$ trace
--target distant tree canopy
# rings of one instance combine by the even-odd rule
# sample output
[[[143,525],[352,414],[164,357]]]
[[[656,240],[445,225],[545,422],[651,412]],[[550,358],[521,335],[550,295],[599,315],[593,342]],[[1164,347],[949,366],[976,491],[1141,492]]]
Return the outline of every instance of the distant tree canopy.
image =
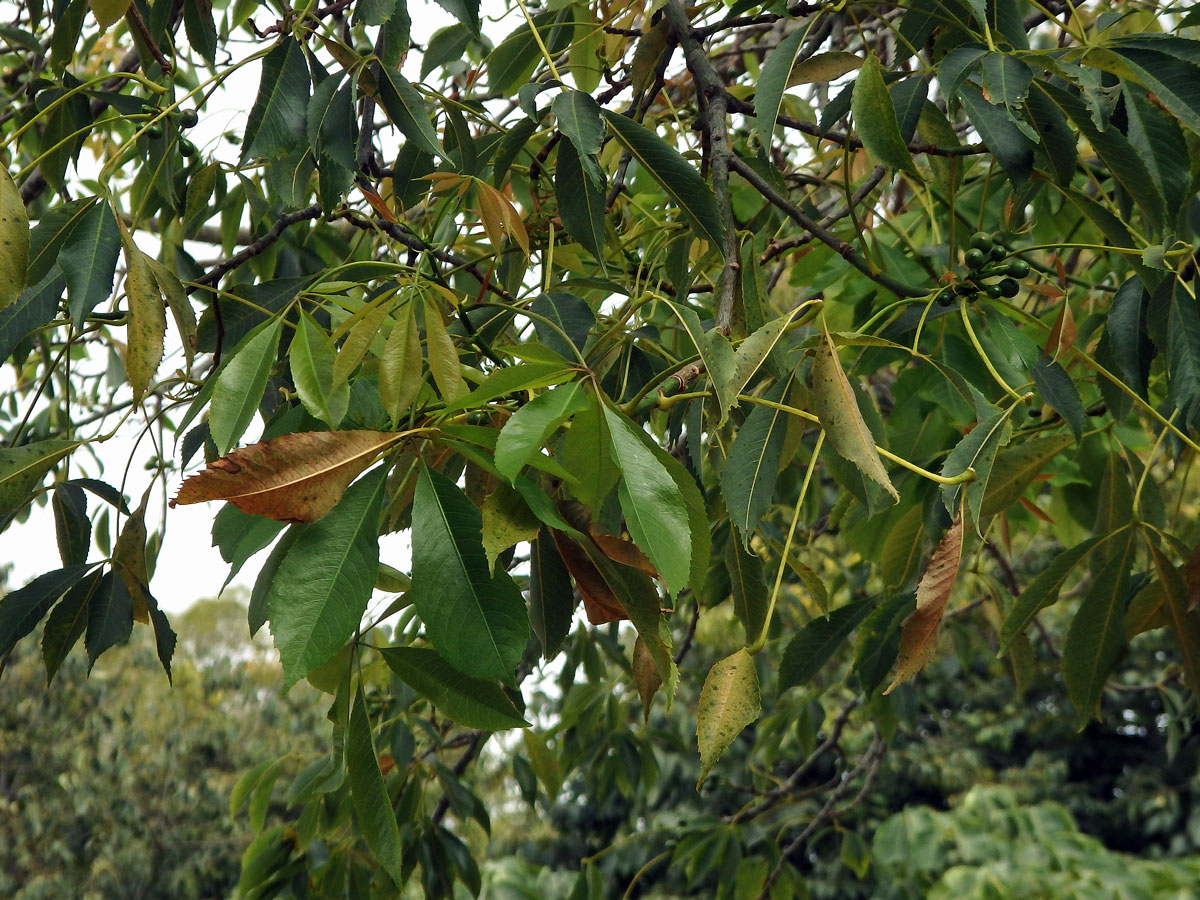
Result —
[[[495,24],[474,0],[438,0],[453,23],[425,37],[422,7],[395,0],[290,5],[200,0],[57,0],[6,5],[0,44],[0,350],[11,389],[0,413],[0,527],[50,503],[63,564],[0,599],[0,657],[37,629],[51,692],[63,691],[60,668],[81,639],[89,667],[143,624],[169,676],[177,635],[155,598],[154,565],[175,505],[215,501],[212,537],[234,574],[268,546],[249,603],[250,634],[268,626],[288,690],[304,678],[332,697],[329,750],[288,791],[295,821],[262,830],[244,856],[243,897],[479,893],[487,833],[506,796],[472,791],[472,763],[504,758],[525,795],[581,801],[573,776],[634,791],[656,780],[652,730],[668,722],[678,746],[699,751],[687,788],[715,822],[712,834],[686,845],[686,822],[663,822],[669,872],[717,859],[720,896],[793,897],[825,845],[869,798],[888,750],[962,704],[930,705],[921,671],[952,657],[976,679],[1005,678],[1011,697],[1080,729],[1116,714],[1183,747],[1200,685],[1200,571],[1193,464],[1200,449],[1200,326],[1196,264],[1200,154],[1200,18],[1166,4],[919,0],[908,3],[514,3]],[[596,847],[556,862],[579,900],[654,889],[655,858],[613,886]],[[102,444],[119,433],[136,439],[128,464],[148,467],[153,483],[140,500],[99,463]],[[208,118],[247,70],[260,79],[247,116],[224,131]],[[407,531],[412,559],[380,559],[379,536]],[[270,763],[249,770],[240,790],[271,792]],[[641,825],[620,814],[610,837],[638,841]],[[852,843],[840,859],[853,872],[867,852]]]

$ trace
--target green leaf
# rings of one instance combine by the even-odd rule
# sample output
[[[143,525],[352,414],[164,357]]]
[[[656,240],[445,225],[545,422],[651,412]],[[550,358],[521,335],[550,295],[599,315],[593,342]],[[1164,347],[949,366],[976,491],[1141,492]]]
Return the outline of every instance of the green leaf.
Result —
[[[424,307],[425,315],[426,344],[429,367],[439,391],[447,404],[453,403],[468,392],[462,377],[458,353],[442,319],[441,312],[435,303],[426,298]]]
[[[623,475],[618,485],[618,496],[631,537],[647,555],[672,593],[676,593],[689,583],[693,550],[688,512],[675,481],[665,467],[643,443],[637,426],[623,414],[605,405],[603,409],[610,434],[612,458]]]
[[[1015,187],[1021,188],[1028,180],[1033,170],[1033,147],[1029,139],[1011,119],[1008,112],[992,105],[985,100],[978,88],[968,82],[960,86],[958,94],[973,125],[1005,172]]]
[[[854,83],[851,108],[855,127],[867,151],[885,165],[905,172],[919,182],[924,180],[916,167],[900,129],[892,99],[883,78],[879,59],[872,53],[863,64]]]
[[[938,64],[937,75],[942,92],[947,101],[952,100],[957,94],[961,86],[977,67],[981,59],[986,55],[987,51],[984,47],[974,44],[963,44],[950,50]]]
[[[6,361],[24,337],[34,330],[48,323],[54,318],[66,284],[58,266],[53,266],[38,283],[26,287],[14,302],[0,310],[0,360]]]
[[[1031,371],[1032,377],[1044,402],[1060,414],[1069,426],[1077,441],[1081,439],[1086,415],[1078,390],[1071,378],[1060,364],[1043,355],[1036,366]]]
[[[83,490],[80,486],[59,483],[55,485],[51,502],[54,515],[56,535],[60,554],[64,567],[85,563],[90,547],[91,523],[86,514],[87,503]]]
[[[217,513],[213,520],[212,544],[219,549],[222,559],[232,567],[222,587],[226,587],[248,559],[271,544],[285,526],[284,522],[262,516],[247,514],[228,502]]]
[[[444,158],[446,154],[439,142],[424,101],[419,92],[399,72],[378,66],[373,68],[377,81],[378,97],[380,104],[390,120],[413,144],[431,155]]]
[[[57,600],[83,577],[89,567],[85,565],[72,565],[39,576],[21,588],[9,591],[0,601],[0,658],[6,657],[18,641],[27,635],[35,628]]]
[[[308,104],[306,116],[306,135],[309,146],[315,158],[323,165],[328,162],[353,172],[357,165],[354,148],[355,126],[354,118],[353,85],[347,80],[343,85],[341,77],[334,75],[326,78],[317,85]]]
[[[292,545],[300,534],[300,526],[296,525],[288,529],[275,545],[265,561],[254,584],[248,606],[247,616],[250,636],[254,637],[262,626],[267,622],[269,610],[269,601],[272,584],[277,573]]]
[[[713,192],[695,169],[672,147],[651,131],[624,116],[606,109],[602,113],[620,144],[626,148],[638,164],[657,181],[667,195],[683,212],[697,237],[707,241],[713,248],[719,248],[722,243],[724,228]]]
[[[298,396],[310,415],[337,429],[349,406],[350,387],[347,381],[334,382],[334,363],[335,353],[332,341],[307,313],[301,311],[288,353],[291,372]]]
[[[378,380],[380,399],[386,412],[393,423],[399,425],[418,396],[422,385],[422,371],[423,361],[414,303],[410,301],[402,305],[396,312],[396,319],[386,342],[380,362]]]
[[[1096,712],[1106,680],[1125,647],[1126,641],[1123,619],[1131,585],[1131,568],[1135,549],[1134,532],[1130,528],[1120,536],[1110,558],[1093,582],[1073,618],[1062,651],[1061,667],[1068,693],[1076,709],[1076,724],[1081,730]]]
[[[813,679],[851,633],[875,608],[871,601],[863,601],[838,608],[824,618],[815,618],[806,625],[789,641],[779,665],[779,682],[778,689],[780,693],[792,687],[805,685]]]
[[[388,647],[380,651],[389,668],[403,681],[428,700],[441,713],[464,727],[490,731],[498,731],[529,726],[502,688],[495,683],[464,675],[441,658],[434,650],[410,647]]]
[[[906,511],[889,529],[883,543],[880,558],[880,573],[887,588],[896,589],[906,587],[916,573],[925,543],[924,504],[917,503]]]
[[[18,187],[6,167],[0,167],[0,311],[15,302],[25,287],[29,274],[30,234],[28,218]]]
[[[559,129],[571,142],[579,156],[594,156],[600,152],[604,131],[600,105],[589,95],[580,91],[564,91],[553,99],[551,108],[558,122]]]
[[[502,96],[514,96],[518,89],[527,83],[543,58],[538,40],[528,22],[520,25],[500,42],[484,61],[487,69],[489,88]],[[543,42],[549,45],[551,35],[557,27],[558,17],[555,12],[545,12],[532,15],[532,22]],[[569,11],[569,7],[563,7],[563,12]]]
[[[346,735],[346,768],[358,826],[377,862],[387,873],[396,885],[403,885],[407,879],[399,828],[388,790],[380,770],[364,696],[360,685],[355,694]]]
[[[110,570],[102,578],[89,602],[85,639],[85,645],[89,660],[89,671],[101,654],[113,646],[128,640],[132,632],[134,609],[134,601],[123,579]]]
[[[983,84],[988,93],[991,104],[1014,108],[1018,108],[1023,104],[1028,94],[1033,77],[1033,71],[1027,63],[1008,53],[990,52],[984,57],[982,66]]]
[[[283,157],[304,143],[310,84],[309,73],[301,44],[289,34],[263,58],[260,86],[246,125],[241,160],[243,164],[252,159]]]
[[[772,501],[778,474],[780,454],[788,424],[789,414],[775,408],[755,405],[734,438],[721,473],[721,490],[732,521],[746,546]],[[780,383],[767,394],[767,399],[777,402],[782,398],[785,385]]]
[[[727,386],[727,393],[736,399],[737,395],[743,392],[746,386],[766,361],[787,329],[795,313],[790,312],[769,321],[759,327],[738,346],[734,354],[732,373]]]
[[[1155,349],[1147,334],[1147,319],[1150,302],[1150,296],[1137,276],[1132,276],[1121,285],[1113,297],[1108,313],[1105,330],[1112,356],[1117,363],[1118,375],[1143,398],[1147,397],[1150,368]]]
[[[752,644],[757,640],[766,624],[769,605],[768,589],[764,577],[761,557],[751,549],[746,549],[736,534],[732,533],[725,546],[724,561],[729,577],[735,613],[744,627],[747,644]]]
[[[166,331],[165,301],[151,266],[149,257],[128,240],[125,247],[127,269],[126,290],[129,312],[126,359],[126,371],[136,405],[144,397],[163,357]]]
[[[482,542],[489,569],[494,572],[497,560],[502,552],[522,541],[530,541],[536,537],[541,527],[541,521],[530,509],[520,492],[507,484],[501,483],[486,498],[482,506]]]
[[[1156,540],[1147,533],[1143,532],[1156,571],[1163,587],[1166,601],[1165,605],[1171,629],[1180,650],[1185,684],[1194,695],[1200,694],[1200,609],[1191,609],[1191,593],[1184,577],[1163,553]]]
[[[811,22],[802,27],[792,30],[766,58],[755,88],[754,105],[757,130],[762,147],[769,149],[772,145],[773,133],[781,103],[801,44],[807,35]]]
[[[842,367],[830,335],[826,330],[817,348],[812,371],[812,409],[816,414],[831,444],[838,454],[855,465],[861,473],[883,487],[895,501],[899,499],[898,493],[892,484],[881,461],[871,432],[864,419],[852,387]]]
[[[0,448],[0,531],[8,516],[25,506],[31,499],[31,495],[47,473],[53,469],[61,459],[79,446],[81,442],[63,439],[40,440],[15,448]]]
[[[495,369],[473,390],[446,406],[445,413],[452,413],[462,409],[484,407],[491,401],[511,394],[562,383],[573,373],[566,363],[559,361],[530,361]]]
[[[1168,366],[1168,395],[1188,423],[1194,427],[1200,422],[1200,316],[1195,299],[1178,285],[1172,293],[1168,314],[1167,358]]]
[[[592,160],[579,154],[570,141],[559,144],[554,181],[559,215],[568,233],[592,254],[603,268],[603,252],[605,237],[605,187],[602,173]]]
[[[704,332],[700,319],[694,310],[684,305],[667,301],[669,306],[683,326],[694,348],[698,351],[713,388],[720,411],[720,425],[726,421],[728,410],[736,403],[736,393],[729,392],[734,376],[735,356],[728,339],[716,329]]]
[[[588,407],[576,414],[563,440],[561,458],[563,465],[577,480],[570,488],[574,496],[594,511],[599,511],[620,477],[620,471],[611,453],[611,438],[602,402],[592,393],[587,395]]]
[[[108,201],[101,200],[86,209],[71,232],[70,238],[59,258],[59,264],[65,279],[69,310],[74,328],[81,330],[87,316],[111,295],[116,265],[121,247],[121,234]]]
[[[538,296],[530,306],[530,311],[555,323],[566,336],[567,340],[557,331],[544,322],[534,319],[534,326],[540,343],[553,350],[565,359],[575,359],[572,347],[567,344],[568,339],[574,348],[580,350],[584,347],[589,330],[595,322],[595,315],[587,302],[572,294],[560,291],[552,291]]]
[[[47,674],[47,687],[53,680],[54,676],[71,650],[83,635],[88,621],[88,613],[92,598],[103,581],[103,569],[97,568],[72,587],[52,610],[46,621],[41,641],[43,660]]]
[[[967,503],[972,519],[978,526],[981,521],[981,511],[996,456],[1001,447],[1007,444],[1011,436],[1012,428],[1008,411],[999,411],[976,425],[974,429],[960,440],[947,457],[941,472],[944,477],[954,477],[962,474],[969,468],[975,468],[975,479],[963,485],[945,485],[941,487],[942,500],[947,510],[953,514],[956,510],[960,491],[965,490]]]
[[[703,782],[719,758],[745,728],[759,717],[761,710],[759,680],[753,657],[743,648],[714,664],[707,675],[701,693],[697,710],[697,738],[701,763],[697,786]]]
[[[1046,437],[1024,439],[1018,444],[1004,449],[995,458],[979,510],[980,518],[984,519],[997,514],[1016,502],[1048,462],[1066,450],[1072,443],[1071,435],[1059,434]]]
[[[1119,57],[1130,74],[1155,94],[1166,108],[1193,132],[1200,133],[1200,91],[1197,87],[1198,70],[1193,41],[1165,35],[1141,34],[1113,40],[1109,48]],[[1090,53],[1086,58],[1089,63],[1093,63]]]
[[[481,679],[510,681],[528,640],[529,626],[524,601],[506,571],[491,575],[480,539],[482,524],[480,511],[455,484],[443,475],[423,465],[418,477],[412,512],[412,599],[430,640],[441,657],[462,673]]]
[[[268,600],[269,620],[283,670],[285,691],[337,652],[356,631],[370,599],[378,563],[378,530],[388,468],[381,466],[349,487],[335,508],[319,520],[297,527],[295,537],[272,581]]]
[[[555,656],[569,632],[574,611],[577,604],[570,576],[549,532],[544,527],[531,544],[529,594],[529,617],[531,626],[541,645],[544,658],[550,659]]]
[[[578,382],[570,382],[552,388],[518,409],[505,423],[497,438],[495,450],[495,464],[498,471],[511,482],[515,479],[533,455],[537,453],[549,436],[573,415],[587,408],[588,404],[586,393]]]
[[[213,381],[209,419],[210,435],[220,455],[225,455],[239,440],[258,410],[277,351],[282,324],[280,319],[271,319],[254,330],[243,339],[212,377]]]
[[[89,6],[102,32],[121,19],[129,8],[131,0],[88,0]]]
[[[861,690],[868,695],[874,695],[879,685],[892,666],[898,655],[902,624],[914,611],[914,596],[910,593],[893,596],[878,606],[863,622],[859,631],[853,669]]]

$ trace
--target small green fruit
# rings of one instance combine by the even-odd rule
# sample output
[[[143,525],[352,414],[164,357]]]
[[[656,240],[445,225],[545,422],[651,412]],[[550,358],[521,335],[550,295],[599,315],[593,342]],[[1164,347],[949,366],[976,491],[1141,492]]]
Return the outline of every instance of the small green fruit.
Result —
[[[992,298],[1000,298],[1003,294],[1000,284],[989,284],[985,286],[985,290],[988,296]]]
[[[977,269],[981,267],[986,260],[986,256],[982,250],[977,248],[973,248],[966,251],[964,255],[964,260],[967,266],[972,269]]]
[[[949,288],[945,288],[938,293],[935,299],[938,305],[945,307],[949,306],[953,303],[955,294],[953,290]]]
[[[1005,259],[1008,254],[1008,249],[1002,245],[996,245],[991,248],[990,256],[993,261],[998,261]]]
[[[1008,275],[1014,278],[1024,278],[1028,276],[1031,269],[1029,263],[1021,259],[1017,259],[1009,262],[1006,271]]]
[[[195,145],[190,141],[186,139],[181,139],[178,144],[178,150],[181,156],[185,157],[191,157],[196,151]]]
[[[992,240],[990,236],[982,232],[977,232],[970,237],[969,241],[970,247],[979,250],[988,250],[992,245]]]
[[[1018,282],[1011,278],[1004,278],[998,284],[1000,295],[1006,298],[1011,298],[1016,297],[1020,290],[1020,286]]]
[[[158,140],[162,138],[163,134],[162,128],[159,124],[155,123],[148,126],[145,130],[146,137],[152,140]]]
[[[466,421],[469,425],[481,426],[490,424],[490,416],[486,412],[477,410],[468,415]]]
[[[189,129],[198,124],[199,118],[197,112],[193,109],[184,109],[179,112],[179,126],[184,129]]]

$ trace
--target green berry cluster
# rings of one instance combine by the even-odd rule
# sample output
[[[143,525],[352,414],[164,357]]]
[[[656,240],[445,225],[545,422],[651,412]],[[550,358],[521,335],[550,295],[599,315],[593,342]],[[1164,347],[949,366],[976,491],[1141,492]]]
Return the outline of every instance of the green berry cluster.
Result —
[[[194,127],[199,121],[198,113],[193,109],[180,109],[171,114],[171,117],[177,120],[177,125],[180,130],[185,130]],[[195,145],[189,140],[181,136],[177,143],[177,148],[180,155],[186,158],[192,156],[196,151]],[[145,134],[147,138],[153,141],[161,140],[164,136],[164,129],[160,123],[156,122],[145,128]],[[156,112],[155,108],[151,106],[147,110],[152,113]]]
[[[967,279],[953,286],[943,289],[937,296],[936,301],[943,306],[949,306],[957,296],[974,299],[981,293],[993,298],[1013,298],[1020,292],[1019,279],[1027,277],[1030,271],[1030,265],[1022,259],[1008,259],[1012,250],[1005,242],[1003,235],[978,232],[971,236],[968,249],[964,252],[963,259],[969,271]],[[993,278],[1000,279],[995,281],[985,281]]]

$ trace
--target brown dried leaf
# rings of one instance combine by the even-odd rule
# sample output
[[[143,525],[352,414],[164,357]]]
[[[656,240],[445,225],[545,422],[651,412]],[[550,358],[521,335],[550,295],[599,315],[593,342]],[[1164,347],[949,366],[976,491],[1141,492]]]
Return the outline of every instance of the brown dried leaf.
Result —
[[[143,624],[150,624],[147,598],[149,577],[146,555],[146,546],[148,535],[144,517],[150,491],[148,489],[139,506],[126,521],[114,545],[112,555],[114,571],[124,582],[133,601],[135,620]]]
[[[403,437],[402,433],[357,430],[329,432],[307,432],[285,435],[236,450],[209,464],[206,470],[186,479],[170,507],[214,500],[226,500],[245,512],[287,522],[311,522],[322,517],[335,506],[348,486],[383,450]]]
[[[932,656],[936,646],[941,619],[955,582],[961,558],[963,539],[962,515],[961,510],[933,553],[916,591],[916,608],[905,621],[902,628],[896,673],[892,682],[884,693],[888,693],[924,668]]]
[[[1048,336],[1045,348],[1045,354],[1054,360],[1070,352],[1075,342],[1076,334],[1076,326],[1072,310],[1068,301],[1064,301],[1058,317]]]
[[[651,577],[658,578],[659,574],[654,566],[646,556],[634,543],[591,529],[590,536],[602,553],[610,559],[625,565],[639,570]]]
[[[593,625],[600,625],[629,618],[619,599],[585,550],[563,533],[552,529],[554,541],[581,596],[589,622]]]
[[[632,672],[636,688],[642,703],[643,719],[644,723],[648,722],[653,699],[662,684],[662,679],[652,655],[644,640],[639,636],[635,643],[632,660]]]

